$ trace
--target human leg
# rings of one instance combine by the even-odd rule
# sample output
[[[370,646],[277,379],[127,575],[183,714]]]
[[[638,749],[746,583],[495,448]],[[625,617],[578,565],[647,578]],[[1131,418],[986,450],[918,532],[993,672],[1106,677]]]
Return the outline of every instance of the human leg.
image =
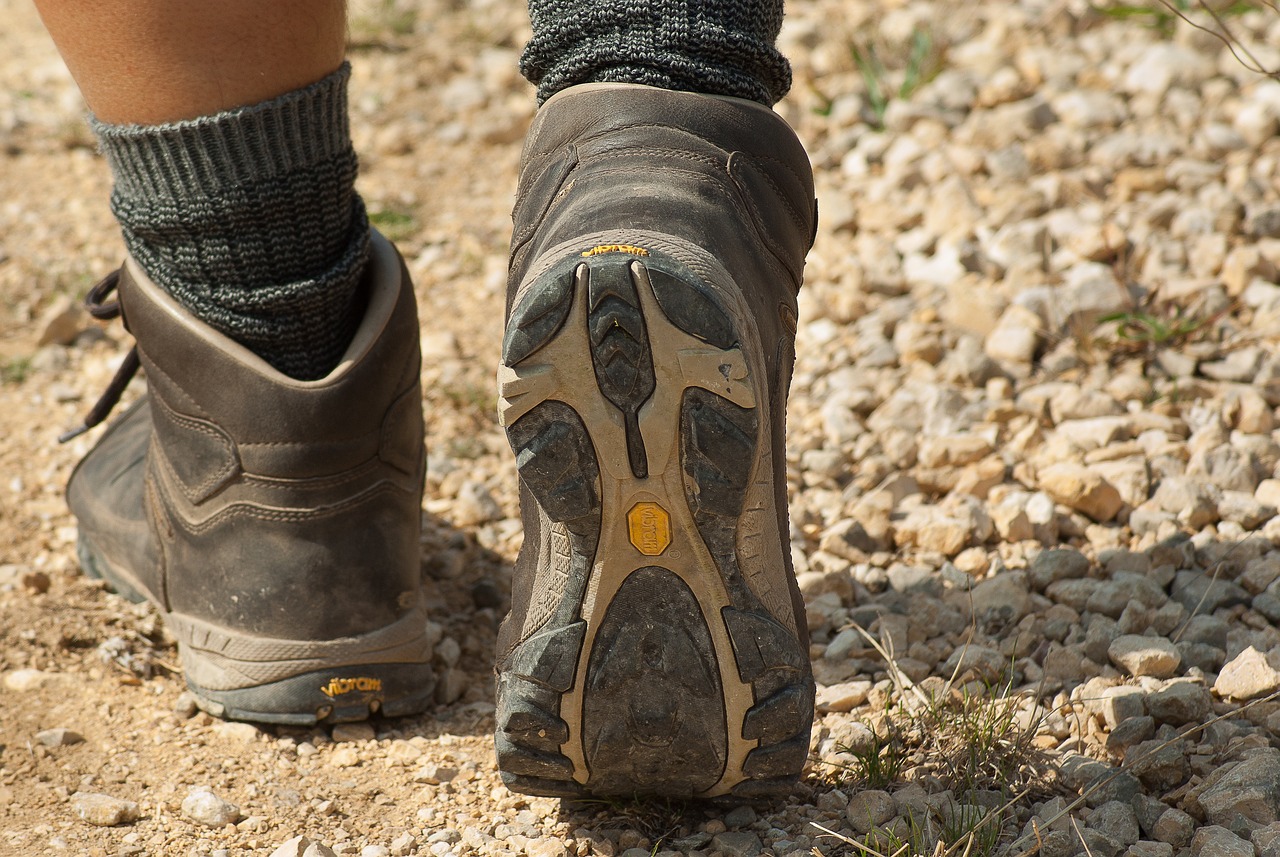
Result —
[[[676,86],[676,72],[711,62],[704,48],[717,34],[694,26],[693,36],[673,38],[639,82],[627,80],[627,63],[606,59],[543,104],[526,144],[516,209],[498,409],[518,462],[526,536],[513,581],[513,608],[499,636],[497,742],[499,767],[510,788],[531,793],[749,797],[787,791],[804,764],[814,704],[804,614],[790,566],[783,421],[792,362],[797,290],[815,222],[811,171],[803,149],[783,120],[759,102],[643,85],[652,71],[665,86]],[[633,32],[647,37],[665,25],[633,13],[612,25],[613,56],[623,58]],[[535,0],[532,50],[544,41],[571,52],[584,42],[539,29],[539,11],[551,5]],[[728,18],[739,4],[655,3],[644,8],[658,16],[678,5],[683,20],[706,21],[693,7],[716,6]],[[770,103],[782,77],[757,77],[751,90]],[[777,25],[756,33],[771,48]],[[587,1],[573,6],[587,11],[610,6]]]
[[[569,86],[594,82],[634,83],[674,90],[740,97],[771,105],[787,94],[791,80],[790,65],[774,46],[784,14],[782,0],[747,0],[738,3],[721,0],[648,0],[642,3],[619,3],[608,0],[529,0],[533,36],[522,55],[521,70],[537,88],[540,102]]]
[[[337,364],[355,329],[361,308],[360,277],[369,252],[367,217],[354,188],[356,162],[347,125],[344,9],[340,0],[298,0],[266,4],[240,0],[225,3],[109,2],[88,7],[63,0],[40,0],[39,9],[94,114],[93,126],[116,179],[111,202],[131,254],[155,281],[204,322],[246,346],[289,376],[305,380],[322,377]]]

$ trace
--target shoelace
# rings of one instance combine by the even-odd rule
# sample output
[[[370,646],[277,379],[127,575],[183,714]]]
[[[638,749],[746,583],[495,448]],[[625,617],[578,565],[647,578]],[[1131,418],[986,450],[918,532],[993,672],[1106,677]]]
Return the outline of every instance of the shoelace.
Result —
[[[124,358],[111,381],[92,409],[86,415],[82,425],[61,434],[58,438],[58,443],[65,443],[85,433],[105,420],[118,403],[124,391],[140,367],[136,344]],[[112,320],[122,315],[119,299],[107,301],[108,297],[117,289],[122,270],[117,269],[94,285],[86,296],[84,304],[90,315],[99,320]]]

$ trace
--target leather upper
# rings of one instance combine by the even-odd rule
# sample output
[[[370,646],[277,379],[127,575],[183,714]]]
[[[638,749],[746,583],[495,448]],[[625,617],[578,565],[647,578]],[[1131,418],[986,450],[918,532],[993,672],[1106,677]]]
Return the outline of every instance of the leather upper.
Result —
[[[364,319],[342,362],[327,378],[303,383],[284,376],[248,350],[199,322],[129,262],[121,275],[119,294],[125,321],[136,338],[149,389],[147,400],[113,425],[71,478],[67,496],[84,534],[112,565],[128,570],[146,592],[168,610],[261,636],[295,639],[329,639],[360,634],[390,624],[418,604],[420,508],[424,466],[418,323],[413,292],[398,253],[376,234],[366,281],[368,301]]]

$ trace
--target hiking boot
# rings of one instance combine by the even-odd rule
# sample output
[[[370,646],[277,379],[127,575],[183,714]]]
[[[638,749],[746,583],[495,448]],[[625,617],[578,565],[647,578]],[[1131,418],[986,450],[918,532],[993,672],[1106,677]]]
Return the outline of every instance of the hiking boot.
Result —
[[[420,579],[420,507],[425,465],[418,326],[413,289],[399,256],[386,240],[375,234],[364,287],[368,293],[364,318],[341,363],[325,379],[303,382],[286,377],[248,350],[195,319],[129,260],[117,279],[120,305],[148,378],[149,393],[113,424],[71,475],[67,500],[79,524],[79,556],[85,572],[103,578],[127,597],[155,602],[177,642],[187,682],[202,709],[220,717],[274,723],[307,724],[365,719],[376,710],[392,716],[420,711],[429,703],[434,685]]]
[[[810,164],[794,133],[776,113],[754,102],[628,85],[596,84],[566,89],[541,107],[526,144],[515,212],[506,327],[499,378],[500,418],[517,459],[526,537],[513,576],[512,610],[498,637],[496,750],[504,782],[515,791],[547,795],[763,796],[790,791],[807,758],[814,699],[804,609],[790,566],[783,418],[795,351],[796,296],[816,220]]]

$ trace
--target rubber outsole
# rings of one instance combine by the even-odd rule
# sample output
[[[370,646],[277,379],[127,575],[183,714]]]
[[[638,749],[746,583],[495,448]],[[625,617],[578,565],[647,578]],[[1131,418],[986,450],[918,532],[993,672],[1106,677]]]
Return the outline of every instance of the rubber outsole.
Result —
[[[593,795],[696,797],[762,797],[790,791],[806,760],[813,709],[813,683],[796,629],[779,621],[793,618],[777,582],[783,580],[773,485],[769,399],[761,348],[740,304],[665,253],[623,243],[566,254],[518,294],[508,325],[499,377],[500,410],[523,485],[540,509],[544,528],[534,594],[518,645],[499,669],[496,746],[500,771],[509,788],[526,793],[570,797]],[[776,567],[762,574],[762,556]],[[768,605],[761,589],[773,588]]]
[[[397,663],[362,663],[348,654],[339,662],[244,687],[221,689],[203,687],[186,674],[186,684],[200,709],[219,718],[260,723],[304,726],[362,721],[374,715],[402,716],[420,713],[432,704],[436,678],[425,657],[420,661]],[[148,600],[124,571],[114,568],[81,533],[76,548],[81,567],[87,576],[105,581],[118,594],[136,604]],[[197,635],[205,647],[211,634],[182,633],[190,623],[162,611],[178,639],[184,670],[214,658],[195,645]],[[270,641],[222,632],[222,647],[233,651],[276,646],[306,649],[306,644]],[[242,667],[288,672],[288,667],[259,659],[240,662]],[[227,672],[227,664],[236,667],[234,657],[219,657],[218,672]]]

